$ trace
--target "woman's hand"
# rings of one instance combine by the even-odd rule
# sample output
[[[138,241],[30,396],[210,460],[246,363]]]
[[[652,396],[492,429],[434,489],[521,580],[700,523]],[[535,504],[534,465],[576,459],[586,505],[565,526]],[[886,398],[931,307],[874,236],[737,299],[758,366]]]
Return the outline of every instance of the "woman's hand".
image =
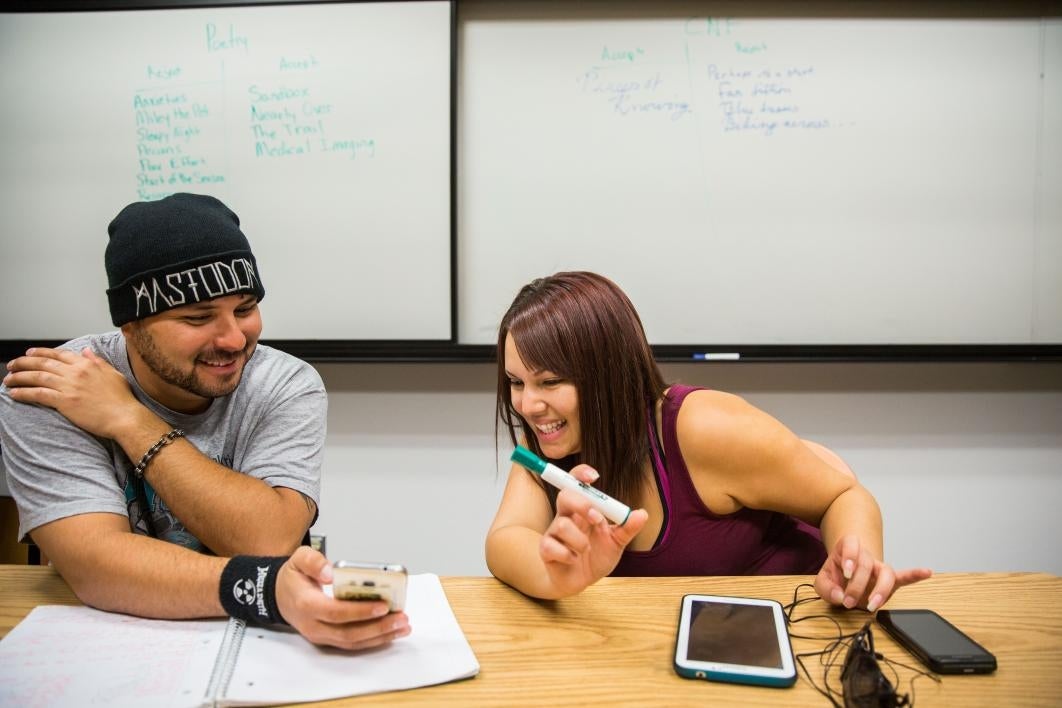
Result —
[[[633,510],[623,526],[611,525],[600,512],[592,508],[588,500],[571,490],[562,490],[557,496],[557,513],[542,537],[539,548],[540,554],[552,583],[561,597],[576,594],[613,570],[618,563],[625,547],[641,530],[649,517],[644,509]],[[598,478],[597,472],[587,465],[577,465],[570,473],[584,483],[591,484]]]
[[[862,546],[858,537],[854,535],[847,535],[838,540],[815,579],[815,588],[820,597],[833,605],[842,605],[847,608],[861,607],[871,612],[875,611],[885,604],[897,589],[930,577],[933,572],[927,568],[896,570],[886,563],[877,559]]]

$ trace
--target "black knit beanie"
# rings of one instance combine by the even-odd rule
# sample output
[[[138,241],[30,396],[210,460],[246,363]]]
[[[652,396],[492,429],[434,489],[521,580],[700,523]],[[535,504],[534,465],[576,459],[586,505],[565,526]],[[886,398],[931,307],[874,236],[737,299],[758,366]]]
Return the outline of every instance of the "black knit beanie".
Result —
[[[251,293],[261,300],[265,293],[249,243],[239,227],[239,218],[220,201],[210,196],[185,193],[177,193],[157,201],[132,203],[123,209],[108,226],[110,239],[104,255],[109,287],[107,291],[112,321],[115,326],[154,315],[173,308],[232,294]]]

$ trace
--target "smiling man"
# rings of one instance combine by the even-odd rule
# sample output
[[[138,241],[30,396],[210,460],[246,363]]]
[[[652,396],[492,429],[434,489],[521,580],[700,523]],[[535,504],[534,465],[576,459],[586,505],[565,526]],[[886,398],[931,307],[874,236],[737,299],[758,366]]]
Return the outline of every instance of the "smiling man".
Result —
[[[230,615],[265,624],[288,622],[311,641],[347,648],[375,646],[410,632],[402,613],[386,616],[386,603],[338,602],[320,588],[331,580],[331,567],[323,556],[299,544],[316,518],[327,404],[320,376],[305,362],[257,343],[263,327],[258,305],[265,293],[256,261],[236,215],[215,197],[177,193],[159,201],[131,203],[111,222],[105,260],[111,321],[121,330],[78,338],[56,349],[36,348],[9,362],[0,392],[0,452],[19,511],[21,538],[32,537],[86,605],[149,617],[182,618]]]

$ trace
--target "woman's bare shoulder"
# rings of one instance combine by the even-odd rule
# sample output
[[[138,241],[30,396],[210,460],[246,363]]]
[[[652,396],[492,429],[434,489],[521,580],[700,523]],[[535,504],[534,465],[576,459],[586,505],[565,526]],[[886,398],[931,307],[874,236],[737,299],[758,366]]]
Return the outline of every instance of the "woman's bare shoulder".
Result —
[[[777,442],[777,437],[787,432],[779,422],[738,395],[716,390],[698,390],[689,394],[681,407],[676,425],[678,438],[684,453],[707,463],[714,459],[733,460],[735,455],[745,455],[750,449],[762,452],[764,447]]]

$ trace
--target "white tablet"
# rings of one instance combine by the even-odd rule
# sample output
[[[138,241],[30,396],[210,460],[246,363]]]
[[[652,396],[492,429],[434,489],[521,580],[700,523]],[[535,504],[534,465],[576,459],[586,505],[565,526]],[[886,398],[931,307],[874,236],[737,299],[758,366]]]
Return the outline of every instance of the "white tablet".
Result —
[[[790,686],[796,681],[796,669],[781,604],[773,600],[703,595],[685,595],[682,601],[674,663],[676,672],[682,677],[780,687]]]

